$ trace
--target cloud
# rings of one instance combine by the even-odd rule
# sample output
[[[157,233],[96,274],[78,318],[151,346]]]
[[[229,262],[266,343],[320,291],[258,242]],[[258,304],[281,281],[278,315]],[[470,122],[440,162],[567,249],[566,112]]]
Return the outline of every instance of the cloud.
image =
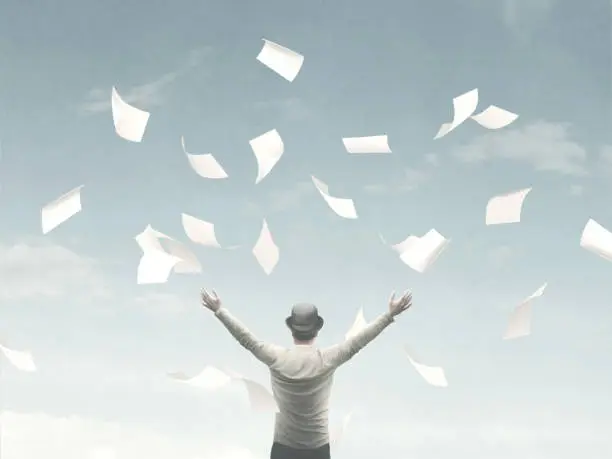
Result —
[[[259,214],[264,213],[268,215],[285,212],[296,207],[306,198],[316,193],[316,189],[311,180],[297,182],[292,188],[281,190],[275,190],[268,193],[264,199],[264,204],[249,202],[247,204],[247,214]]]
[[[99,270],[98,263],[93,259],[79,255],[64,247],[52,244],[30,245],[22,243],[11,246],[0,246],[0,299],[17,300],[38,297],[60,297],[68,294],[72,295],[79,294],[90,296],[104,296],[108,294],[107,287]]]
[[[584,164],[587,158],[587,153],[584,147],[569,138],[569,125],[562,123],[553,123],[540,121],[521,128],[509,129],[484,134],[455,149],[451,153],[457,160],[467,163],[481,163],[495,159],[512,160],[532,165],[537,171],[549,171],[567,175],[582,176],[588,174]]]
[[[211,48],[203,48],[192,50],[185,61],[179,69],[164,74],[152,81],[148,82],[125,89],[117,88],[124,102],[135,105],[141,108],[145,107],[149,109],[154,106],[160,106],[165,102],[167,88],[173,84],[176,80],[195,67],[197,67],[205,56],[210,53]],[[95,114],[111,110],[111,87],[108,88],[94,88],[90,90],[86,98],[79,108],[82,113],[87,114]]]
[[[170,315],[175,315],[186,311],[186,306],[187,302],[175,294],[160,292],[150,292],[134,298],[134,303],[137,307],[144,311],[152,314],[158,316],[166,317]]]
[[[413,168],[407,168],[403,170],[403,175],[399,180],[392,179],[387,183],[371,184],[364,186],[364,192],[375,195],[398,194],[409,192],[416,189],[428,181],[431,177],[430,172],[425,170]]]
[[[144,457],[151,459],[165,459],[169,458],[186,459],[200,458],[205,459],[256,459],[255,455],[247,449],[239,446],[224,444],[213,435],[202,437],[196,434],[170,434],[160,428],[147,427],[126,423],[105,421],[77,416],[58,417],[43,413],[26,413],[4,412],[2,430],[2,453],[8,457],[18,457],[22,459],[38,459],[42,457],[69,459],[128,459]],[[111,455],[104,456],[103,452]]]
[[[280,114],[284,117],[293,120],[304,120],[313,116],[314,112],[308,104],[302,99],[295,97],[290,97],[290,98],[271,100],[261,101],[255,104],[255,109],[267,112],[275,112]]]
[[[500,268],[508,264],[509,262],[518,257],[519,253],[516,249],[509,246],[500,246],[490,249],[487,255],[488,259],[495,267]]]

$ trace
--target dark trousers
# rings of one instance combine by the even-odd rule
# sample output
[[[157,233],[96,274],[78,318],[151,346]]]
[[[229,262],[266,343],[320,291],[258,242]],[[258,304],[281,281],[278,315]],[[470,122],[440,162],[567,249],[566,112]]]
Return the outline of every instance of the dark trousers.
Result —
[[[330,459],[330,445],[327,444],[315,449],[296,449],[274,442],[271,451],[270,459]]]

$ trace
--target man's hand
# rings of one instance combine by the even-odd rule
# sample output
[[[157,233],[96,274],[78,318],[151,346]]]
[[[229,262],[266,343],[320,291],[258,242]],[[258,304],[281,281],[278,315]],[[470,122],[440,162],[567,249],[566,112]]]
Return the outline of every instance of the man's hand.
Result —
[[[390,314],[394,317],[400,314],[405,311],[412,306],[412,294],[410,291],[406,291],[399,299],[395,300],[395,292],[392,293],[389,302],[389,310]]]
[[[221,301],[214,289],[211,294],[207,290],[203,289],[201,291],[201,301],[203,306],[213,312],[217,312],[221,306]]]

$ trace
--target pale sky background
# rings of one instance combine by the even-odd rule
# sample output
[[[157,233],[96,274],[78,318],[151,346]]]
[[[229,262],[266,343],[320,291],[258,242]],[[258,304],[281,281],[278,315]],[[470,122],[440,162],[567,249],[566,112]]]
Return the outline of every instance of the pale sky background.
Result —
[[[2,366],[2,459],[85,459],[96,446],[115,448],[118,458],[238,459],[269,456],[273,415],[252,413],[240,387],[212,394],[188,390],[164,377],[167,371],[197,372],[207,364],[225,365],[268,385],[266,370],[239,346],[197,302],[200,287],[216,288],[228,308],[263,339],[290,345],[290,337],[283,322],[293,302],[314,301],[327,321],[319,341],[326,345],[341,340],[361,306],[369,320],[385,310],[390,290],[413,289],[415,306],[338,374],[331,407],[333,427],[351,410],[356,414],[333,458],[445,458],[600,459],[612,456],[610,279],[612,265],[579,247],[580,234],[589,217],[612,229],[610,185],[612,179],[610,3],[602,1],[539,0],[323,1],[192,1],[155,2],[70,0],[58,3],[8,2],[0,15],[0,48],[3,58],[0,97],[0,302],[2,344],[32,352],[40,371],[30,374]],[[191,246],[205,267],[201,275],[173,275],[165,286],[137,286],[135,272],[141,252],[133,239],[147,224],[184,242],[180,212],[216,223],[221,244],[246,246],[232,252]],[[443,139],[432,141],[439,125],[452,117],[452,97],[479,87],[481,110],[492,103],[521,115],[511,127],[492,133],[469,121]],[[377,237],[378,231],[393,243],[434,227],[453,242],[428,273],[418,274],[405,265]],[[110,90],[114,84],[127,101],[152,113],[143,143],[132,144],[115,135],[110,112]],[[532,186],[520,224],[486,228],[483,211],[490,196]],[[264,37],[306,55],[301,73],[291,84],[256,61]],[[47,236],[41,234],[40,207],[82,183],[83,211]],[[285,155],[264,181],[255,187],[256,165],[248,140],[276,128],[285,141]],[[550,286],[533,307],[533,335],[513,342],[501,340],[511,310],[546,281]],[[282,255],[274,273],[267,278],[250,252],[265,216]],[[179,146],[181,134],[192,153],[213,153],[229,174],[228,181],[203,180],[191,170]],[[341,137],[388,134],[393,156],[354,157],[344,152]],[[308,181],[311,173],[328,183],[333,194],[354,199],[361,218],[347,221],[334,215]],[[409,345],[424,364],[444,366],[450,384],[446,390],[428,386],[408,363],[402,346]]]

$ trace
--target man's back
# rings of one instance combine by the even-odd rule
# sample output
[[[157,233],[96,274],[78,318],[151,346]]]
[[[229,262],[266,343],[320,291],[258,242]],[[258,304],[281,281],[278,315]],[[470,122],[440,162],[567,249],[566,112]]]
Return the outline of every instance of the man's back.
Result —
[[[293,448],[308,449],[317,448],[329,442],[328,415],[328,405],[333,379],[334,369],[326,359],[324,352],[311,345],[298,345],[290,349],[279,350],[279,357],[270,367],[272,390],[280,411],[276,415],[274,441]]]

